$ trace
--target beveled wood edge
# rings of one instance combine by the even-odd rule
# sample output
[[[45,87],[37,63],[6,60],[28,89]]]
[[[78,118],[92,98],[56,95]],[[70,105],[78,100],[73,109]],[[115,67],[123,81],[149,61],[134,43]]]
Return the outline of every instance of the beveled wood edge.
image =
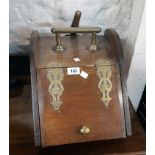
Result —
[[[37,84],[37,74],[34,62],[34,59],[33,50],[35,50],[35,45],[36,47],[35,43],[36,44],[39,37],[39,35],[38,31],[33,31],[31,34],[30,41],[30,45],[31,49],[29,54],[30,56],[30,68],[31,78],[31,82],[32,98],[32,104],[33,118],[34,130],[34,134],[35,146],[40,146],[41,144],[41,140],[40,125],[39,112],[38,101]]]
[[[131,123],[130,116],[129,105],[128,101],[127,88],[127,84],[126,71],[126,67],[124,61],[124,55],[121,43],[120,38],[116,31],[112,29],[106,29],[104,33],[104,36],[107,41],[110,45],[110,47],[112,47],[111,51],[116,53],[117,58],[119,62],[120,69],[120,73],[122,89],[124,105],[125,118],[126,128],[126,133],[128,136],[132,135]]]
[[[146,155],[146,152],[144,151],[139,151],[141,152],[136,152],[122,153],[116,153],[104,154],[105,155]]]
[[[37,66],[36,61],[37,57],[36,53],[38,52],[40,41],[40,34],[38,30],[34,30],[31,32],[30,41],[30,49],[31,53],[29,53],[29,55],[33,55],[33,60],[35,68],[36,70],[37,68]]]
[[[41,70],[39,69],[37,69],[37,81],[38,91],[37,89],[38,95],[38,101],[39,109],[40,123],[40,130],[41,136],[40,134],[41,140],[41,146],[43,147],[47,147],[46,138],[44,123],[43,118],[44,101],[43,100],[43,91],[41,81]]]
[[[125,123],[124,116],[125,118],[124,111],[123,98],[123,96],[121,84],[121,78],[119,73],[118,89],[118,97],[120,105],[121,116],[122,120],[122,128],[123,132],[122,130],[123,134],[123,138],[126,138],[126,132]],[[117,65],[118,69],[118,73],[119,71],[119,65]]]
[[[31,32],[30,39],[30,45],[31,49],[34,43],[35,41],[35,43],[39,40],[40,36],[39,35],[39,31],[38,30],[34,30]],[[32,46],[31,47],[31,45],[32,45]]]

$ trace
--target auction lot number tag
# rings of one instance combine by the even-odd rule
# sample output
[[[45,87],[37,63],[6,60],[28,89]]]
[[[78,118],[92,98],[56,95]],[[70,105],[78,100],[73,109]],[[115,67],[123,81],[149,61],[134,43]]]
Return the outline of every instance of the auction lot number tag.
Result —
[[[80,67],[70,67],[68,68],[67,69],[67,74],[70,75],[76,75],[80,74]]]

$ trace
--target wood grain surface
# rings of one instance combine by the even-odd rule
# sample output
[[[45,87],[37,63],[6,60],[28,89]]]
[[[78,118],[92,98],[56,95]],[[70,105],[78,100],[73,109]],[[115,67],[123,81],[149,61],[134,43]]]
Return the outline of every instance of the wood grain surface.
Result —
[[[115,30],[111,29],[106,29],[104,33],[104,35],[106,39],[109,44],[110,49],[111,47],[111,52],[114,53],[117,58],[119,65],[120,70],[121,84],[122,88],[123,96],[122,95],[123,99],[125,116],[126,132],[126,133],[129,137],[132,133],[131,122],[130,118],[129,105],[128,101],[127,86],[127,74],[126,67],[124,59],[124,52],[122,47],[120,38],[118,34]]]
[[[52,155],[106,155],[144,155],[145,153],[145,146],[146,148],[145,139],[146,141],[145,133],[131,105],[130,104],[131,123],[132,121],[133,132],[132,136],[122,139],[123,138],[112,140],[108,140],[93,142],[89,142],[78,144],[71,144],[59,146],[48,147],[43,149],[40,147],[35,147],[34,140],[33,122],[32,111],[31,89],[31,85],[25,85],[23,92],[20,96],[13,98],[10,99],[10,155]]]
[[[56,53],[55,50],[56,42],[55,37],[52,37],[49,35],[38,34],[37,38],[32,36],[34,41],[34,46],[37,46],[37,50],[33,50],[34,56],[35,66],[40,69],[43,68],[48,68],[48,64],[51,63],[59,63],[63,64],[64,67],[83,66],[94,66],[97,60],[103,58],[106,60],[108,60],[113,64],[114,62],[114,64],[118,63],[117,57],[116,56],[114,52],[111,52],[108,44],[103,36],[97,36],[97,44],[98,50],[95,52],[89,51],[90,45],[91,36],[77,36],[73,37],[69,36],[62,36],[62,43],[64,47],[64,52]],[[80,58],[80,62],[77,63],[73,61],[73,58],[77,58],[76,57]],[[35,41],[39,36],[39,41]]]
[[[37,75],[37,81],[32,80],[32,89],[34,94],[34,89],[37,89],[38,94],[33,95],[33,99],[38,102],[33,102],[33,106],[35,110],[32,112],[37,113],[36,108],[39,109],[39,115],[34,113],[34,122],[36,120],[34,124],[36,135],[38,135],[38,140],[35,140],[37,145],[40,140],[43,147],[47,146],[92,141],[97,140],[112,139],[126,137],[126,129],[128,135],[131,135],[131,129],[128,103],[126,100],[127,95],[126,90],[126,82],[124,79],[123,71],[124,71],[121,63],[123,59],[122,54],[121,45],[119,41],[119,36],[111,30],[105,31],[105,36],[97,36],[97,44],[98,48],[96,52],[89,51],[90,41],[90,36],[63,36],[62,41],[65,48],[64,52],[56,53],[55,48],[55,38],[48,35],[40,35],[37,31],[33,31],[31,35],[31,45],[32,49],[31,54],[31,74],[33,80],[35,75]],[[47,69],[51,63],[54,64],[62,64],[65,77],[62,82],[64,89],[61,99],[64,104],[61,108],[61,113],[56,113],[50,104],[52,98],[48,91],[48,88],[50,84],[47,77]],[[112,83],[112,89],[110,93],[111,100],[107,108],[101,100],[102,95],[98,88],[99,78],[97,77],[96,62],[101,59],[108,62],[112,69],[112,75],[110,79]],[[81,71],[83,70],[89,74],[88,79],[83,79],[78,75],[68,76],[65,68],[79,66]],[[83,135],[79,132],[82,126],[87,126],[92,131],[87,135]],[[79,63],[72,60],[76,57],[81,58]],[[40,122],[40,128],[41,132],[39,133],[37,129]]]
[[[79,75],[68,76],[67,73],[66,68],[64,68],[64,78],[62,82],[64,90],[61,100],[63,101],[63,105],[60,108],[60,113],[55,111],[50,103],[52,100],[52,96],[49,94],[48,89],[50,83],[47,78],[47,69],[41,69],[40,72],[38,70],[38,77],[41,78],[39,84],[39,94],[41,94],[39,100],[40,118],[42,138],[42,146],[58,145],[70,143],[84,142],[88,141],[119,138],[122,137],[126,137],[125,131],[124,116],[121,105],[120,106],[119,96],[122,92],[119,92],[120,82],[119,71],[117,66],[112,66],[112,75],[111,79],[113,86],[109,96],[113,99],[109,103],[108,109],[105,105],[101,100],[102,95],[98,88],[98,84],[99,80],[96,74],[96,67],[82,67],[81,70],[83,70],[89,74],[88,78],[86,80]],[[81,126],[86,126],[90,128],[90,132],[87,136],[80,133]]]

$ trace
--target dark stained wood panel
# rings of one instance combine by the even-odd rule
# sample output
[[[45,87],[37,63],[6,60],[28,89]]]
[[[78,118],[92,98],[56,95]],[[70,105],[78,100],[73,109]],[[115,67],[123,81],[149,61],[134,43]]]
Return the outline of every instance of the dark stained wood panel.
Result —
[[[97,42],[98,50],[95,52],[93,52],[89,50],[91,37],[87,36],[80,36],[74,37],[66,36],[62,37],[62,43],[65,48],[64,52],[62,53],[56,53],[55,50],[56,41],[55,43],[55,37],[52,37],[49,35],[46,36],[40,36],[40,38],[38,42],[38,50],[34,51],[35,63],[37,68],[48,68],[48,64],[51,63],[58,62],[63,64],[65,66],[63,67],[76,66],[90,66],[95,64],[97,60],[101,58],[107,59],[112,62],[110,63],[115,63],[118,61],[117,60],[114,53],[109,51],[108,49],[109,47],[105,40],[104,42],[104,37],[102,36],[97,36]],[[81,61],[77,63],[73,61],[73,58],[77,58],[76,57],[80,58]]]
[[[34,142],[33,120],[32,113],[31,86],[26,84],[21,95],[10,99],[10,111],[9,128],[10,134],[9,138],[10,146],[10,150],[9,148],[10,155],[52,155],[74,155],[103,155],[145,155],[146,145],[146,138],[145,133],[133,108],[130,103],[131,124],[132,123],[133,132],[132,136],[126,137],[128,138],[123,138],[111,140],[107,140],[83,143],[79,144],[73,144],[58,146],[48,147],[43,149],[40,147],[35,147]]]
[[[109,104],[108,109],[101,100],[102,95],[98,88],[98,84],[99,80],[96,74],[96,67],[82,67],[81,71],[82,70],[86,71],[89,75],[87,80],[83,78],[79,75],[75,75],[71,76],[66,74],[66,68],[64,68],[64,72],[65,76],[62,82],[64,89],[62,97],[63,104],[60,109],[60,113],[55,112],[51,104],[52,98],[48,92],[48,88],[50,84],[47,78],[47,69],[41,69],[38,73],[38,77],[40,78],[39,83],[40,87],[39,90],[39,94],[42,94],[42,99],[39,100],[40,112],[42,136],[43,141],[42,144],[43,146],[52,145],[59,145],[69,143],[83,142],[88,141],[108,139],[116,138],[125,137],[125,129],[124,114],[121,110],[123,107],[120,106],[119,96],[121,93],[120,89],[119,91],[120,83],[119,71],[117,66],[113,65],[112,68],[112,75],[111,79],[113,84],[112,89],[110,95],[112,99]],[[90,127],[91,131],[88,135],[82,135],[79,131],[82,126],[86,126]]]
[[[37,97],[39,112],[38,118],[34,119],[35,120],[39,119],[41,134],[41,143],[43,147],[47,146],[67,144],[72,143],[76,143],[99,140],[120,138],[131,134],[131,128],[126,86],[125,66],[123,60],[123,52],[118,34],[113,30],[107,29],[104,36],[97,36],[97,43],[98,49],[95,53],[89,50],[90,42],[90,36],[79,36],[75,37],[65,36],[62,37],[62,43],[66,50],[62,53],[55,53],[55,38],[48,35],[41,35],[36,31],[32,32],[31,39],[31,45],[32,49],[31,54],[32,61],[34,61],[35,66],[37,89]],[[63,69],[64,77],[62,84],[64,88],[64,91],[61,97],[63,104],[61,107],[61,113],[57,113],[52,109],[53,107],[49,104],[52,98],[48,91],[48,88],[50,84],[47,78],[47,69],[54,67],[48,64],[55,64],[53,65],[61,64]],[[98,87],[99,81],[96,71],[97,67],[96,63],[101,59],[107,62],[108,60],[108,64],[102,64],[103,66],[110,65],[112,69],[112,75],[110,78],[112,84],[112,88],[110,95],[112,99],[109,104],[108,109],[101,101],[101,94]],[[68,76],[66,72],[67,67],[74,67],[77,66],[82,70],[86,71],[89,75],[87,79],[83,79],[79,76]],[[88,135],[82,135],[79,133],[81,126],[88,126],[91,131]],[[80,58],[81,62],[74,62],[72,59],[76,57]],[[38,111],[32,110],[36,113]],[[103,85],[105,83],[99,83]]]

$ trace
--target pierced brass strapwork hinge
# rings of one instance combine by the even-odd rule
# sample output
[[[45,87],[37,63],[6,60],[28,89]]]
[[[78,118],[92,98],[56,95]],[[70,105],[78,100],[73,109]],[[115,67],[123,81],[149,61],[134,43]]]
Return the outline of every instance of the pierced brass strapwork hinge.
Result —
[[[102,101],[106,106],[108,109],[109,102],[113,99],[110,97],[110,93],[112,89],[112,83],[110,79],[111,75],[112,75],[112,71],[111,66],[109,61],[107,60],[99,59],[101,60],[99,60],[96,62],[97,74],[99,78],[99,80],[98,87],[101,93],[102,93],[102,97],[101,99]]]
[[[61,82],[63,79],[64,75],[63,70],[63,66],[60,64],[49,64],[48,66],[47,73],[47,77],[50,82],[50,84],[48,90],[49,93],[52,97],[51,105],[53,106],[54,110],[60,112],[60,107],[63,103],[60,98],[63,93],[64,89],[64,88]]]

